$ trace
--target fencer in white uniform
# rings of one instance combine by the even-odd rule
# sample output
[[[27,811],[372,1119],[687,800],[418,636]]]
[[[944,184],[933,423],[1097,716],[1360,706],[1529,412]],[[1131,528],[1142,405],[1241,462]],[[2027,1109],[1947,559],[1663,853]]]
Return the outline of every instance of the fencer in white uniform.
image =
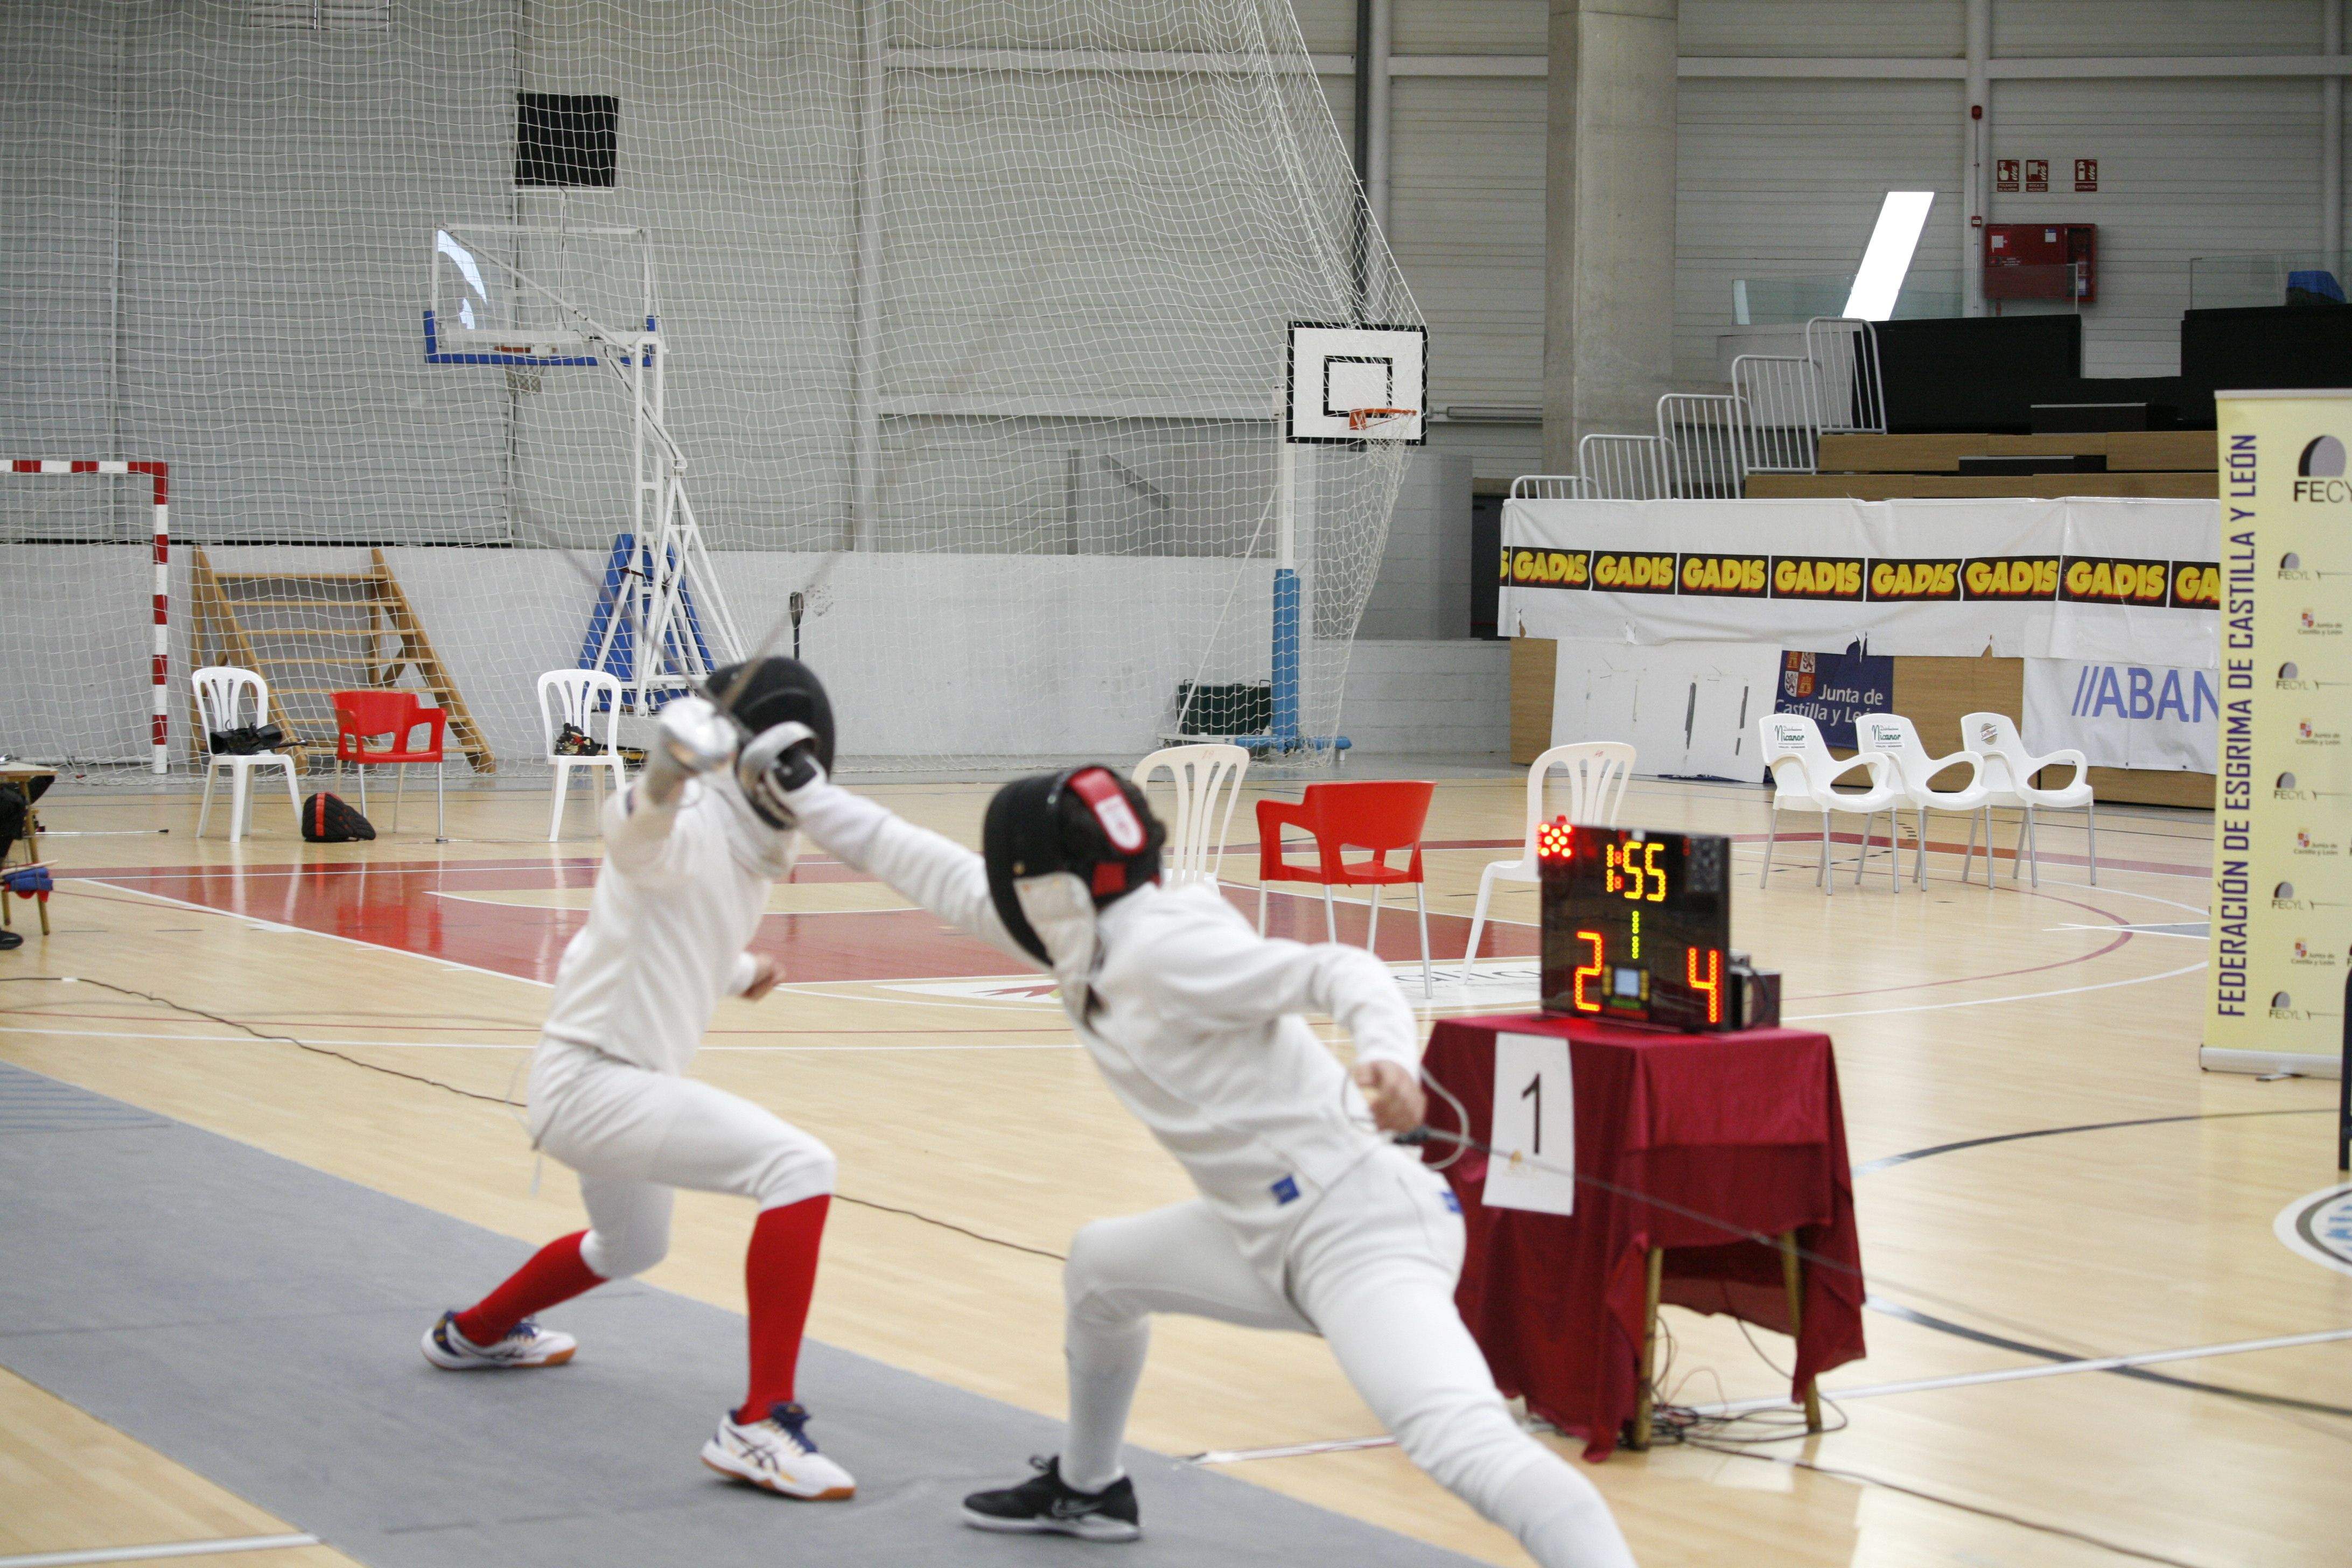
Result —
[[[1051,969],[1075,1030],[1120,1100],[1186,1169],[1201,1196],[1167,1209],[1087,1225],[1074,1238],[1065,1272],[1071,1421],[1064,1451],[1025,1484],[968,1498],[963,1517],[974,1526],[1127,1541],[1140,1531],[1136,1495],[1119,1463],[1121,1437],[1147,1350],[1150,1315],[1171,1311],[1322,1335],[1359,1392],[1419,1467],[1517,1537],[1544,1568],[1630,1568],[1633,1559],[1599,1492],[1513,1420],[1452,1299],[1464,1251],[1464,1223],[1445,1182],[1375,1130],[1407,1131],[1422,1120],[1416,1020],[1386,967],[1361,949],[1261,938],[1212,885],[1164,889],[1157,882],[1162,832],[1139,791],[1098,765],[1010,784],[991,805],[980,856],[816,776],[785,796],[812,841],[1022,962]],[[1358,1060],[1346,1071],[1300,1017],[1305,1012],[1329,1015],[1352,1036]]]
[[[774,746],[760,742],[789,720],[794,736],[831,735],[830,710],[813,673],[789,659],[715,674],[711,689],[730,694],[730,712],[693,697],[666,706],[648,763],[636,782],[607,801],[602,819],[605,849],[586,923],[565,949],[530,1077],[528,1123],[535,1146],[577,1172],[590,1226],[550,1244],[475,1307],[446,1313],[425,1334],[424,1354],[437,1366],[457,1372],[553,1366],[572,1360],[574,1338],[537,1323],[530,1314],[658,1263],[667,1251],[674,1193],[681,1187],[747,1196],[760,1205],[746,1258],[750,1389],[702,1450],[704,1463],[723,1473],[793,1498],[835,1500],[853,1496],[855,1481],[811,1439],[793,1382],[836,1162],[824,1142],[750,1101],[685,1076],[721,995],[763,996],[778,978],[773,961],[749,952],[773,884],[790,873],[797,845],[767,774]]]

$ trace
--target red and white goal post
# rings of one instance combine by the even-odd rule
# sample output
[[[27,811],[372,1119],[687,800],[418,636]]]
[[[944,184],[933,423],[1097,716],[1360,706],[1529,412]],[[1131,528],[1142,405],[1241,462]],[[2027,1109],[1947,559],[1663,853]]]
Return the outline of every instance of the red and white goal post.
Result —
[[[78,476],[82,475],[145,476],[152,480],[152,615],[151,742],[152,773],[160,775],[168,773],[168,735],[169,536],[167,495],[168,464],[163,461],[75,459],[0,459],[0,472],[16,475]]]

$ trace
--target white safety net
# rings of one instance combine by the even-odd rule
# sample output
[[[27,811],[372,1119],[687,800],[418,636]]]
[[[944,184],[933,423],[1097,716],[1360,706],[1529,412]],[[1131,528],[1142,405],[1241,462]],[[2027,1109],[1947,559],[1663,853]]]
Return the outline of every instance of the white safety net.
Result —
[[[192,763],[186,675],[193,661],[251,662],[282,689],[283,717],[315,740],[339,686],[425,688],[466,709],[477,769],[530,775],[542,764],[537,675],[592,658],[618,537],[649,530],[646,484],[676,480],[706,550],[677,632],[710,657],[797,647],[834,689],[850,766],[921,768],[1142,752],[1180,730],[1266,730],[1287,323],[1420,322],[1387,247],[1365,224],[1349,157],[1286,0],[20,0],[0,9],[0,458],[161,459],[172,469],[173,766]],[[0,752],[133,772],[148,761],[148,495],[136,481],[65,477],[0,481],[0,567],[16,603],[73,612],[0,616]],[[1295,448],[1301,735],[1334,734],[1350,639],[1372,581],[1406,452],[1381,440]],[[593,356],[562,335],[563,292],[590,315],[634,314],[646,285],[658,322],[664,426],[684,466],[647,481],[639,392],[614,366],[500,361]]]

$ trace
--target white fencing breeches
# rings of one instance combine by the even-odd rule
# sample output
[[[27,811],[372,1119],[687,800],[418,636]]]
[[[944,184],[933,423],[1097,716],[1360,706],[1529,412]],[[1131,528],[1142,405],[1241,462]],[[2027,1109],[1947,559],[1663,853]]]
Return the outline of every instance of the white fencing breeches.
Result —
[[[1322,1334],[1355,1388],[1415,1464],[1487,1518],[1513,1531],[1543,1568],[1632,1568],[1633,1560],[1602,1499],[1584,1477],[1523,1431],[1510,1415],[1452,1299],[1463,1253],[1463,1228],[1439,1178],[1398,1152],[1383,1151],[1361,1162],[1304,1215],[1287,1248],[1288,1299],[1249,1266],[1214,1210],[1199,1201],[1085,1226],[1075,1238],[1065,1273],[1072,1425],[1061,1472],[1069,1485],[1095,1491],[1118,1477],[1118,1447],[1148,1345],[1150,1314],[1175,1311],[1255,1327]]]
[[[539,1148],[577,1172],[591,1228],[581,1253],[588,1268],[606,1280],[635,1275],[656,1264],[667,1254],[674,1190],[680,1187],[752,1197],[763,1210],[832,1193],[835,1159],[824,1143],[749,1101],[704,1083],[635,1068],[587,1047],[545,1040],[533,1061],[529,1099],[530,1128]]]

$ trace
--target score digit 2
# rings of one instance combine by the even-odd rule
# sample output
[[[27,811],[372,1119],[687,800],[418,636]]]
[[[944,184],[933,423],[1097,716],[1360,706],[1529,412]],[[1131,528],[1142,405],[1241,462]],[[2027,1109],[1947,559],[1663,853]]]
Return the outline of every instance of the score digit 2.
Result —
[[[1603,936],[1597,931],[1580,931],[1576,933],[1576,941],[1591,944],[1591,963],[1580,965],[1574,972],[1572,985],[1574,1009],[1580,1012],[1597,1013],[1602,1009],[1600,999],[1588,997],[1586,987],[1589,982],[1600,980],[1605,966],[1605,948]]]

